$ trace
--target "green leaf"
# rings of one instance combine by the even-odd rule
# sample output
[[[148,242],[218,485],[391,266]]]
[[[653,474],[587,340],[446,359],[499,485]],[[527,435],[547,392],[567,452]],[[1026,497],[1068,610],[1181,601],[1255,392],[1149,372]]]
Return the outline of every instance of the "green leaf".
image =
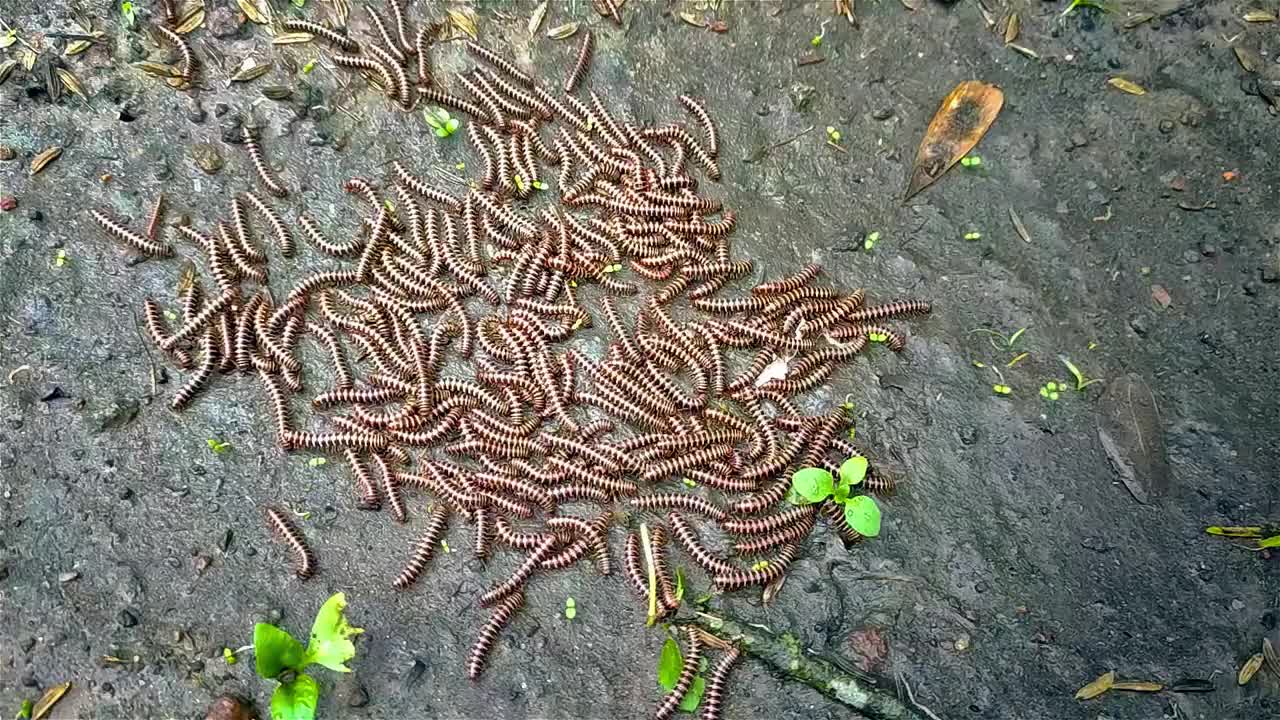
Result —
[[[443,127],[438,127],[433,130],[435,135],[440,138],[444,138],[449,136],[449,131]]]
[[[703,676],[700,675],[695,677],[693,682],[680,704],[679,709],[686,713],[693,713],[699,705],[705,690],[705,681]]]
[[[424,109],[423,114],[425,122],[436,131],[443,129],[444,125],[447,121],[447,112],[442,120],[438,113],[444,112],[438,108],[433,109]]]
[[[576,601],[572,596],[566,598],[565,605],[565,617],[570,620],[573,620],[576,616]]]
[[[791,487],[784,499],[789,503],[793,505],[801,506],[813,504],[814,503],[798,493],[794,487]]]
[[[228,647],[223,647],[223,660],[229,665],[235,665],[238,661],[235,651]]]
[[[305,651],[301,644],[285,631],[273,625],[259,622],[254,629],[254,652],[257,675],[267,679],[275,679],[285,669],[300,669],[305,666]]]
[[[675,686],[682,668],[682,655],[679,647],[674,638],[668,638],[664,644],[662,649],[658,666],[658,682],[663,689],[670,692]]]
[[[459,128],[460,122],[457,118],[450,118],[445,122],[445,127],[449,134],[453,134]]]
[[[318,686],[315,680],[305,673],[299,673],[292,682],[278,685],[273,693],[271,701],[271,720],[314,720],[319,692]]]
[[[1275,535],[1259,540],[1257,545],[1259,549],[1272,548],[1280,548],[1280,535]]]
[[[675,594],[678,602],[683,600],[685,589],[683,573],[682,568],[676,567],[676,585]]]
[[[222,454],[227,452],[232,449],[232,445],[229,443],[223,442],[215,438],[207,438],[207,446],[216,454]]]
[[[128,0],[124,0],[120,6],[121,13],[129,27],[133,26],[136,20],[136,13],[134,4]]]
[[[309,61],[303,66],[302,71],[305,75],[311,73],[315,66],[316,62],[314,59]]]
[[[849,458],[843,462],[839,469],[840,483],[845,486],[853,486],[862,483],[866,475],[868,467],[868,462],[865,457],[855,456]]]
[[[1076,391],[1083,391],[1085,388],[1094,383],[1101,382],[1101,379],[1089,379],[1079,370],[1077,366],[1073,363],[1064,355],[1060,355],[1059,359],[1074,377],[1076,381]]]
[[[843,504],[849,497],[851,490],[849,485],[842,483],[836,487],[832,497],[837,504]]]
[[[319,611],[313,624],[306,653],[305,664],[316,663],[336,672],[351,672],[345,663],[354,657],[356,650],[351,638],[365,631],[350,625],[343,612],[346,606],[345,593],[337,593],[326,601]]]
[[[16,716],[17,720],[31,718],[34,706],[32,701],[29,699],[24,699]]]
[[[834,480],[830,472],[822,468],[811,467],[803,468],[792,475],[792,488],[800,495],[811,502],[818,502],[830,496],[834,490]]]
[[[324,465],[327,463],[327,459],[323,457],[314,457],[308,460],[308,465],[311,467],[319,467]]]
[[[860,534],[866,537],[875,537],[879,535],[881,527],[881,512],[877,504],[870,496],[860,495],[850,498],[844,505],[844,514],[847,525]]]
[[[295,7],[299,8],[303,8],[305,4],[306,0],[291,0],[291,4]]]

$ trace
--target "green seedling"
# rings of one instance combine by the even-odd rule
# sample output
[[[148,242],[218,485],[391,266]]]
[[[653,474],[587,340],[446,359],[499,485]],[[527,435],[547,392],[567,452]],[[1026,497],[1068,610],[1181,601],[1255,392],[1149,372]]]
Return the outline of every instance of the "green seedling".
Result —
[[[754,563],[749,569],[753,572],[758,572],[763,570],[768,567],[770,561],[763,559]]]
[[[221,441],[215,438],[208,438],[206,442],[211,451],[216,454],[224,454],[230,451],[233,447],[231,443]]]
[[[976,231],[972,231],[964,234],[963,239],[967,241],[976,241],[982,239],[982,234]]]
[[[543,181],[539,180],[534,180],[531,184],[533,188],[541,191],[546,189],[549,187]]]
[[[461,171],[465,171],[466,167],[465,162],[459,162],[454,165],[456,170]]]
[[[602,272],[607,273],[616,273],[622,270],[622,264],[610,264],[605,266],[602,270]]]
[[[313,59],[307,62],[302,68],[302,73],[307,74],[311,73],[315,66],[316,60]]]
[[[1089,379],[1064,355],[1060,355],[1059,359],[1072,375],[1075,378],[1077,391],[1082,391],[1091,384],[1102,382],[1102,379]]]
[[[129,0],[124,0],[120,6],[120,12],[125,21],[126,27],[132,29],[136,23],[136,8],[133,2]]]
[[[441,550],[446,554],[450,554],[451,550],[448,544],[447,540],[443,539],[441,541]]]
[[[1007,336],[1002,333],[986,328],[977,328],[969,331],[971,335],[977,333],[989,335],[988,340],[992,347],[998,351],[1011,351],[1018,341],[1029,328],[1025,327],[1019,329]],[[998,338],[1001,342],[997,343]]]
[[[424,118],[427,123],[433,130],[436,136],[440,138],[446,138],[454,134],[460,128],[460,123],[458,119],[450,116],[448,112],[442,108],[435,108],[424,110]]]
[[[676,585],[675,594],[677,601],[682,601],[685,590],[684,580],[682,568],[677,567],[676,570]]]
[[[1012,389],[1010,386],[1002,384],[993,384],[992,387],[993,392],[999,395],[1009,395],[1012,393]]]
[[[566,598],[565,605],[565,611],[564,611],[566,619],[573,620],[576,616],[576,600],[571,596]]]
[[[1095,0],[1073,0],[1068,6],[1059,16],[1060,20],[1064,19],[1075,11],[1080,8],[1092,8],[1104,13],[1109,12],[1109,9],[1099,2]]]
[[[664,691],[671,692],[675,687],[683,666],[683,657],[679,646],[675,639],[669,637],[664,644],[660,655],[658,667],[658,683]],[[697,709],[705,690],[705,678],[700,674],[695,676],[694,680],[679,707],[682,712],[691,713]]]
[[[313,468],[322,466],[327,463],[327,459],[323,457],[314,457],[308,460],[308,466]]]
[[[517,174],[513,176],[513,180],[518,192],[523,193],[525,190],[525,183],[521,176]]]
[[[347,662],[355,656],[356,650],[352,638],[364,631],[349,624],[344,614],[346,601],[344,593],[337,593],[328,599],[317,613],[306,648],[281,627],[261,622],[255,626],[253,648],[255,659],[255,670],[260,677],[277,682],[271,701],[271,720],[310,720],[314,717],[320,689],[315,680],[302,670],[314,664],[339,672],[350,672]]]
[[[1059,391],[1065,387],[1054,381],[1049,381],[1039,389],[1039,393],[1042,397],[1051,401],[1055,401],[1059,399],[1060,395]]]
[[[982,157],[975,155],[962,157],[959,162],[962,167],[969,168],[977,168],[982,166]]]
[[[873,250],[881,235],[879,231],[873,231],[864,238],[864,250],[869,251]]]
[[[829,498],[834,502],[843,506],[846,524],[853,530],[866,537],[876,537],[881,531],[881,512],[879,506],[870,496],[853,494],[854,488],[862,484],[868,470],[868,463],[865,457],[853,456],[844,461],[838,470],[839,481],[826,469],[814,467],[802,468],[792,475],[791,489],[787,496],[788,501],[796,505],[805,505],[823,502]]]
[[[826,126],[825,130],[829,140],[834,143],[839,143],[842,137],[840,132],[834,126]]]
[[[34,706],[33,702],[29,699],[24,699],[21,704],[18,712],[15,717],[18,720],[28,719],[32,717]]]
[[[64,267],[68,261],[68,257],[65,249],[59,248],[55,254],[53,263],[54,267]]]
[[[868,332],[867,335],[869,341],[871,342],[882,343],[886,341],[888,337],[885,333],[875,332]]]
[[[234,665],[238,662],[237,651],[224,646],[222,654],[225,663],[229,665]],[[247,646],[246,648],[242,648],[241,650],[252,649],[252,646]]]
[[[697,487],[697,483],[691,479],[686,477],[687,478],[682,478],[682,482],[686,487],[693,488]]]

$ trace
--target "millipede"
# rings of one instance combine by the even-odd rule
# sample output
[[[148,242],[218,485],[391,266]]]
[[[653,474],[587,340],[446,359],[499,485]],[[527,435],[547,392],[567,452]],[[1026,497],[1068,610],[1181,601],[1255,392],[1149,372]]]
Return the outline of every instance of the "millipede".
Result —
[[[723,701],[729,673],[740,656],[740,647],[734,643],[713,666],[708,674],[702,699],[699,720],[720,720]]]
[[[276,237],[282,255],[288,257],[293,255],[296,249],[292,235],[276,211],[268,204],[253,192],[245,192],[242,197],[271,225]]]
[[[370,6],[365,6],[366,12],[382,43],[381,49],[392,57],[392,64],[398,67],[406,61],[407,57],[400,45],[390,32],[385,20],[379,12]],[[363,49],[371,50],[378,46],[371,43]],[[394,10],[394,0],[392,4]]]
[[[654,720],[668,720],[680,705],[693,682],[701,661],[701,644],[697,630],[690,626],[681,626],[685,642],[682,651],[682,666],[675,685],[670,692],[666,695],[654,714]]]
[[[167,245],[161,242],[150,240],[132,231],[105,213],[96,209],[91,211],[91,215],[107,234],[129,245],[134,249],[148,256],[161,258],[173,256],[173,249]]]
[[[193,51],[190,46],[181,35],[162,25],[156,25],[156,29],[160,31],[177,49],[181,58],[180,74],[183,79],[190,83],[194,77],[196,63]]]
[[[356,52],[360,50],[360,45],[356,40],[320,24],[298,19],[289,18],[282,21],[283,28],[293,32],[305,32],[321,38],[349,52]]]
[[[288,190],[275,177],[273,172],[266,161],[255,133],[245,124],[241,129],[242,142],[246,149],[260,181],[271,194],[281,198],[287,196]]]
[[[272,533],[288,546],[295,556],[295,575],[300,579],[304,580],[313,576],[316,569],[315,557],[304,536],[293,521],[285,511],[274,507],[267,507],[265,511],[266,522]]]
[[[509,623],[512,616],[524,604],[524,596],[522,592],[515,591],[500,602],[483,627],[472,649],[467,662],[467,673],[470,680],[474,681],[478,679],[483,670],[489,654],[500,632]]]

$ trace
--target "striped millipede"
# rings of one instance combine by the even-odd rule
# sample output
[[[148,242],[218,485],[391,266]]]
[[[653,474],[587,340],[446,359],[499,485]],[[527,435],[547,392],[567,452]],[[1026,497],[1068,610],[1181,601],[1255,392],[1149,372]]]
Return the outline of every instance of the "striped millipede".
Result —
[[[267,164],[255,133],[247,126],[241,126],[242,140],[257,174],[262,184],[271,194],[281,198],[287,196],[288,191],[278,180],[271,169]]]
[[[467,662],[467,673],[470,680],[474,681],[478,679],[484,668],[488,655],[500,632],[509,623],[512,616],[524,604],[524,596],[522,592],[517,591],[508,596],[500,602],[482,628],[477,640],[472,649]]]
[[[590,66],[594,50],[594,35],[589,30],[584,33],[584,37],[578,49],[575,62],[570,72],[563,83],[563,89],[565,93],[572,93],[584,78]]]
[[[483,607],[489,607],[506,597],[519,591],[538,565],[551,554],[556,542],[555,536],[548,536],[539,543],[528,555],[519,567],[514,571],[510,577],[480,597],[479,604]]]
[[[391,9],[397,32],[399,39],[399,48],[407,55],[413,55],[417,52],[415,44],[410,41],[405,14],[404,0],[388,0],[388,4]]]
[[[410,93],[411,87],[406,73],[401,65],[403,58],[394,57],[390,52],[375,44],[370,44],[365,49],[386,68],[393,82],[393,86],[385,89],[399,99],[401,107],[406,111],[412,109],[413,99]]]
[[[693,558],[698,565],[711,575],[725,574],[737,571],[734,566],[705,547],[694,529],[681,516],[674,512],[670,512],[667,516],[668,523],[677,540],[688,555]]]
[[[680,705],[693,682],[701,661],[701,643],[697,629],[691,626],[680,626],[684,636],[683,660],[680,672],[673,688],[665,697],[654,714],[654,720],[668,720]]]
[[[173,255],[173,249],[164,243],[150,240],[132,231],[103,212],[95,209],[91,211],[91,215],[105,232],[115,238],[124,242],[143,254],[154,257],[168,257]]]
[[[243,196],[255,210],[267,220],[275,233],[282,255],[288,257],[294,255],[295,247],[292,235],[277,213],[262,199],[252,192],[247,192]]]
[[[398,67],[406,61],[407,57],[400,45],[392,35],[386,24],[385,20],[379,12],[367,5],[365,10],[382,43],[382,50],[391,56],[393,64]],[[370,50],[378,46],[371,43],[363,50]]]
[[[521,71],[513,64],[491,50],[469,40],[465,44],[466,48],[470,53],[494,66],[524,86],[531,88],[535,86],[533,79]]]
[[[305,537],[285,511],[274,507],[268,507],[265,511],[266,521],[270,530],[286,544],[295,555],[295,573],[298,578],[305,580],[314,574],[316,567],[316,561],[313,553],[306,541]]]
[[[199,364],[183,386],[175,394],[171,401],[170,405],[173,410],[180,410],[187,406],[194,398],[209,382],[218,361],[218,355],[212,326],[206,326],[202,335],[200,351],[201,359]]]
[[[189,82],[193,80],[196,64],[194,54],[190,46],[181,35],[162,25],[156,25],[156,29],[160,31],[177,49],[182,60],[180,71],[182,78]]]
[[[165,208],[165,195],[161,191],[157,196],[152,208],[148,216],[145,232],[145,237],[149,240],[155,242],[157,234],[163,215]]]
[[[699,720],[720,720],[724,694],[727,683],[729,672],[740,656],[740,650],[738,645],[734,644],[726,652],[712,667],[708,674],[702,699]]]
[[[436,503],[431,510],[425,531],[414,544],[411,558],[393,584],[397,589],[405,590],[417,581],[429,563],[446,532],[450,515],[448,507],[442,503]]]
[[[320,24],[298,19],[285,19],[282,23],[284,29],[295,32],[305,32],[319,37],[349,52],[356,52],[360,50],[360,44],[351,38]]]
[[[725,511],[704,498],[694,495],[671,493],[658,493],[631,498],[629,502],[632,506],[652,510],[674,508],[697,513],[716,520],[723,520],[727,517]]]
[[[344,448],[344,454],[355,478],[359,495],[358,508],[369,510],[374,510],[379,508],[381,504],[380,497],[367,465],[360,453],[351,448]]]
[[[698,121],[702,127],[706,136],[708,153],[713,157],[718,156],[719,146],[719,136],[714,124],[709,115],[699,102],[690,96],[686,95],[680,95],[679,100]]]

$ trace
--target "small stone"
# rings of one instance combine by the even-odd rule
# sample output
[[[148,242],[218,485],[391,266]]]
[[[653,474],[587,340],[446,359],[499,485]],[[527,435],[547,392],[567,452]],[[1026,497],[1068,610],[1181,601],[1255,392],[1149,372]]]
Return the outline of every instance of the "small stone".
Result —
[[[10,147],[6,145],[0,145],[0,161],[8,161],[13,160],[16,156],[16,152]]]
[[[198,143],[192,147],[192,155],[197,165],[201,169],[207,174],[212,175],[218,172],[222,169],[224,162],[216,147],[208,143]]]
[[[198,101],[188,114],[188,118],[192,123],[201,124],[207,121],[208,113]]]
[[[965,651],[970,647],[971,639],[967,632],[959,636],[954,642],[954,647],[956,651],[961,652]]]
[[[872,119],[879,121],[885,121],[891,118],[895,115],[895,109],[891,106],[881,106],[883,107],[878,107],[872,111]]]
[[[36,644],[36,639],[31,636],[26,636],[21,640],[19,645],[23,652],[24,653],[30,653]]]
[[[179,569],[181,566],[181,562],[178,558],[174,557],[168,557],[165,561],[168,566],[172,569]]]
[[[1230,606],[1232,610],[1237,611],[1244,609],[1246,606],[1244,602],[1237,598],[1231,601]]]
[[[205,668],[205,663],[200,660],[193,660],[187,664],[187,671],[190,673],[195,674],[203,672]]]
[[[1160,132],[1164,134],[1170,134],[1174,129],[1174,122],[1166,119],[1160,121],[1158,127]]]
[[[0,211],[9,212],[17,208],[18,202],[14,196],[8,195],[0,196]]]
[[[1085,147],[1088,143],[1088,138],[1080,131],[1071,132],[1069,139],[1072,147],[1075,148]]]
[[[212,562],[210,558],[202,555],[197,555],[193,562],[193,566],[198,573],[202,573],[208,569]]]
[[[1129,323],[1130,328],[1138,335],[1141,337],[1145,337],[1147,335],[1149,328],[1148,322],[1145,316],[1139,315],[1130,318]]]
[[[813,100],[816,89],[812,86],[801,83],[798,83],[792,86],[789,94],[794,110],[798,112],[803,112],[809,108]]]
[[[127,609],[121,609],[117,616],[117,622],[123,627],[129,628],[138,625],[138,618],[132,612]]]
[[[23,674],[21,680],[21,684],[26,687],[37,687],[38,685],[33,672],[28,671]]]
[[[113,683],[107,681],[100,684],[100,689],[105,695],[111,696],[115,694],[115,689]]]
[[[133,421],[138,415],[140,408],[138,400],[130,398],[116,400],[97,416],[97,427],[99,432],[120,428]]]
[[[1215,257],[1218,253],[1218,249],[1215,245],[1207,243],[1200,243],[1199,250],[1200,254],[1205,257]]]
[[[1201,258],[1200,253],[1195,250],[1188,250],[1183,252],[1182,259],[1187,264],[1195,264],[1199,262]]]
[[[1275,283],[1280,280],[1280,258],[1270,260],[1261,267],[1261,280],[1265,283]]]
[[[120,500],[126,501],[131,499],[134,495],[134,491],[130,488],[126,486],[120,490],[118,496]]]
[[[215,104],[214,113],[215,117],[220,118],[226,114],[230,109],[227,103],[220,102]]]
[[[972,445],[976,443],[979,435],[977,427],[970,425],[962,425],[957,431],[959,438],[964,445]]]
[[[1151,295],[1153,300],[1163,308],[1168,308],[1172,303],[1172,299],[1167,289],[1158,284],[1151,285]]]
[[[976,583],[974,589],[976,593],[983,594],[989,591],[991,586],[989,582],[984,580]]]
[[[80,577],[80,573],[77,571],[68,571],[60,574],[58,578],[60,583],[68,583],[76,580]]]
[[[1257,282],[1251,280],[1243,283],[1241,287],[1245,295],[1252,297],[1256,296],[1261,288]]]
[[[285,614],[283,608],[276,607],[278,608],[273,608],[268,611],[267,616],[268,621],[274,624],[277,624],[283,620]]]
[[[45,219],[41,210],[35,209],[31,209],[28,213],[28,219],[33,222],[41,222]]]
[[[211,34],[218,38],[226,38],[236,34],[241,30],[243,16],[238,12],[232,10],[229,4],[218,4],[212,11],[207,14],[205,24]]]
[[[244,702],[238,698],[230,696],[220,696],[210,706],[204,720],[249,720],[255,716],[246,706]]]

